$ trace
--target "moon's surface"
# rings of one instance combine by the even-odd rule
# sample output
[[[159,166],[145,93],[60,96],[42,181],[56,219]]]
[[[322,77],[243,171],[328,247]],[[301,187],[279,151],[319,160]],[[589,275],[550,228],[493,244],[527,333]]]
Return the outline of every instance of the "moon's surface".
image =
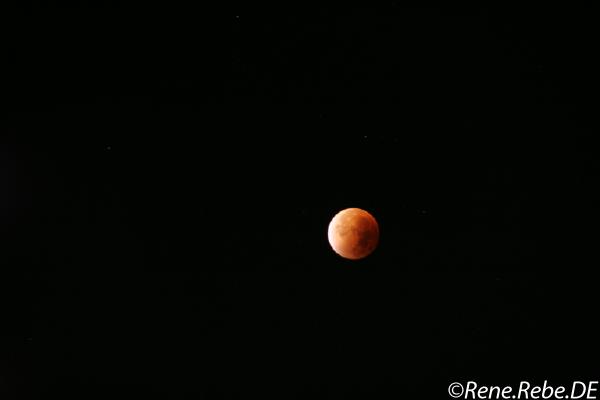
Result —
[[[368,212],[359,208],[347,208],[337,213],[330,222],[328,229],[328,239],[331,246],[336,253],[345,258],[355,260],[363,258],[367,256],[373,252],[377,246],[379,241],[379,227],[375,218]]]

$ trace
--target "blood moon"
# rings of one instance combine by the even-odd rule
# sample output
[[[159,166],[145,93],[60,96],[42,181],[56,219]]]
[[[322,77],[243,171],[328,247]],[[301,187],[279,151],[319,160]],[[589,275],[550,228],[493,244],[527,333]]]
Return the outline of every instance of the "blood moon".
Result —
[[[328,229],[328,239],[331,246],[336,253],[344,258],[355,260],[361,259],[367,256],[373,252],[377,246],[379,241],[379,227],[377,221],[371,214],[364,210],[359,208],[347,208],[337,213],[330,222]]]

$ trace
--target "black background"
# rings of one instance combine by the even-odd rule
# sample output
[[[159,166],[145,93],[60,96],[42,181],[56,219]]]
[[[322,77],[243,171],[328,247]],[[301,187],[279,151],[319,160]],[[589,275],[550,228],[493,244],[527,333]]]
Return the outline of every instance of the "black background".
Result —
[[[161,6],[74,3],[66,5],[32,2],[15,11],[8,55],[11,72],[4,76],[8,115],[1,144],[2,240],[1,299],[3,318],[0,383],[4,398],[184,398],[371,398],[448,398],[447,385],[454,381],[495,385],[516,384],[521,380],[559,384],[598,378],[597,284],[598,152],[593,143],[598,88],[596,49],[597,26],[592,9],[407,8],[390,1],[367,7],[240,4],[224,12]],[[381,243],[371,256],[356,263],[339,258],[328,246],[325,229],[334,214],[347,206],[368,209],[380,222]]]

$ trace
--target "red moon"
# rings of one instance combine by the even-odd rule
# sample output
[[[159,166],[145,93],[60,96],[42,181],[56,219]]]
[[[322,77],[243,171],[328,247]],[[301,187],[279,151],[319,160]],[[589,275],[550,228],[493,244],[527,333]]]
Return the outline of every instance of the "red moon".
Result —
[[[328,228],[328,239],[331,246],[336,253],[344,258],[355,260],[361,259],[367,256],[373,252],[377,246],[379,241],[379,227],[377,221],[371,214],[364,210],[357,208],[347,208],[336,214],[331,221]]]

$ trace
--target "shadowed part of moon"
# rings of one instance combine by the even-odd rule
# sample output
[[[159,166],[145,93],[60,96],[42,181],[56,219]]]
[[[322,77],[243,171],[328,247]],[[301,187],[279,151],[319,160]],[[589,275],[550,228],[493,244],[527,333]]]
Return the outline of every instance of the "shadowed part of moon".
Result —
[[[378,224],[374,217],[366,211],[358,208],[348,208],[335,215],[329,225],[328,232],[328,237],[330,244],[335,252],[344,258],[353,259],[360,259],[365,257],[372,253],[377,246],[379,238],[379,229]]]

